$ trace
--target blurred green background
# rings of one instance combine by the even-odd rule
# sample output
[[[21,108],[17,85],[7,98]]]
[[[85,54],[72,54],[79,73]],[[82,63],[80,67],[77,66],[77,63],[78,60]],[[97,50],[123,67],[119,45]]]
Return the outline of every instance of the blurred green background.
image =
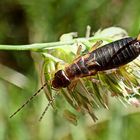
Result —
[[[61,109],[63,109],[63,104],[60,104],[65,101],[61,98],[58,104],[60,105],[60,110],[55,111],[51,108],[50,108],[41,123],[37,121],[47,103],[44,93],[39,96],[12,119],[8,117],[33,93],[37,90],[40,85],[41,73],[41,67],[42,59],[38,54],[26,51],[27,52],[5,51],[0,51],[0,140],[94,140],[134,140],[139,138],[140,122],[140,113],[134,108],[127,108],[131,112],[124,114],[127,109],[119,102],[115,100],[116,104],[113,103],[110,111],[104,110],[100,110],[97,112],[99,120],[96,124],[89,117],[80,114],[77,126],[72,125],[63,118],[61,114]],[[0,44],[26,44],[38,42],[50,42],[57,41],[62,34],[70,32],[78,32],[78,36],[85,36],[86,26],[90,25],[92,29],[92,32],[96,32],[97,30],[112,26],[118,26],[123,28],[132,36],[137,36],[140,31],[140,4],[139,0],[85,0],[23,0],[0,0]]]

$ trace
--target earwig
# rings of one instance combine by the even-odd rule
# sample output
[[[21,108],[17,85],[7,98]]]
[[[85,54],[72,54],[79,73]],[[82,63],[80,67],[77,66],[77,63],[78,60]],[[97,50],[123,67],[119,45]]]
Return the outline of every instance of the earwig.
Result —
[[[73,63],[67,66],[62,70],[62,69],[57,71],[54,76],[51,83],[51,87],[54,89],[68,88],[72,83],[78,79],[85,77],[92,76],[96,75],[98,72],[112,69],[117,68],[126,64],[130,62],[139,56],[140,52],[140,35],[136,38],[129,37],[121,39],[105,45],[96,49],[93,49],[88,53],[82,56],[80,56],[73,61]],[[10,118],[14,116],[17,113],[35,97],[47,84],[48,83],[46,83],[28,100],[14,113],[10,116]],[[40,120],[41,120],[48,108],[52,103],[56,96],[54,96],[49,102],[45,110],[42,114],[40,118]],[[98,41],[94,46],[98,47],[100,44]]]
[[[73,61],[73,63],[68,66],[63,70],[60,70],[55,73],[54,78],[52,82],[52,86],[57,89],[62,88],[68,87],[75,79],[84,78],[82,77],[92,76],[96,74],[100,71],[103,71],[112,69],[117,68],[126,64],[130,62],[139,56],[140,52],[140,34],[137,39],[135,39],[131,37],[124,38],[105,45],[84,55]]]

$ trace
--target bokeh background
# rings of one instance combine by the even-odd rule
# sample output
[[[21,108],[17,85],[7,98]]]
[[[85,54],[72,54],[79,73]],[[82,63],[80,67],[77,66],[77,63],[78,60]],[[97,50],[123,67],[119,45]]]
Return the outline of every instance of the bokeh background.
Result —
[[[124,113],[126,109],[120,102],[113,103],[110,112],[104,109],[98,111],[99,121],[96,123],[89,119],[84,119],[88,116],[81,115],[79,116],[78,125],[75,126],[64,119],[61,114],[61,109],[63,110],[63,98],[58,105],[60,109],[55,111],[51,108],[50,108],[41,123],[37,121],[47,103],[47,99],[43,93],[39,96],[12,119],[8,117],[33,93],[37,90],[40,85],[40,71],[42,62],[42,58],[38,54],[27,51],[0,51],[0,140],[94,140],[134,140],[139,138],[140,122],[140,116],[139,109],[131,108],[131,111],[127,108],[130,112]],[[0,0],[0,44],[26,44],[40,42],[52,42],[57,41],[62,34],[70,32],[78,32],[78,36],[85,36],[86,26],[90,25],[92,29],[92,32],[96,32],[97,30],[112,26],[118,26],[123,28],[128,32],[130,36],[137,36],[140,31],[140,4],[139,0],[71,0],[23,0],[25,1],[17,0]]]

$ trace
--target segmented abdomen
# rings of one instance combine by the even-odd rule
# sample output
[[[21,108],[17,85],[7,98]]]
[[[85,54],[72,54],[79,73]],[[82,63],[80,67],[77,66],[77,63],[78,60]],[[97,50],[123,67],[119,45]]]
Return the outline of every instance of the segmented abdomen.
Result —
[[[72,64],[65,68],[66,75],[67,75],[69,79],[73,79],[76,77],[84,77],[92,75],[94,75],[99,71],[107,70],[119,67],[135,59],[139,54],[140,53],[138,49],[139,45],[139,42],[137,40],[130,37],[128,38],[126,38],[118,40],[103,46],[83,56],[79,57],[79,59],[76,59]],[[136,44],[137,42],[138,44]]]
[[[99,48],[94,51],[90,53],[90,55],[87,60],[88,63],[92,58],[94,62],[97,62],[96,66],[95,64],[90,66],[91,65],[87,65],[87,66],[89,70],[96,69],[99,71],[101,71],[115,68],[123,65],[126,64],[136,58],[139,54],[138,50],[136,48],[135,43],[138,42],[137,40],[130,37],[128,38],[126,38],[119,40],[116,41],[103,46],[104,47]]]

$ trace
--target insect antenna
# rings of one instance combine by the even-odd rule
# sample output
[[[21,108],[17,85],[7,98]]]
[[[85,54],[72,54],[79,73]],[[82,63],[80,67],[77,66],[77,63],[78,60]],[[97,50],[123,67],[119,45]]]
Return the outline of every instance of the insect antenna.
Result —
[[[42,87],[29,98],[24,104],[13,113],[10,117],[11,118],[14,116],[23,108],[32,100],[34,99],[34,97],[38,95],[43,88],[44,90],[44,88],[47,84],[46,82]]]
[[[58,94],[57,92],[52,98],[53,99],[49,100],[49,102],[41,115],[39,119],[39,121],[41,121],[49,107],[53,102]]]

